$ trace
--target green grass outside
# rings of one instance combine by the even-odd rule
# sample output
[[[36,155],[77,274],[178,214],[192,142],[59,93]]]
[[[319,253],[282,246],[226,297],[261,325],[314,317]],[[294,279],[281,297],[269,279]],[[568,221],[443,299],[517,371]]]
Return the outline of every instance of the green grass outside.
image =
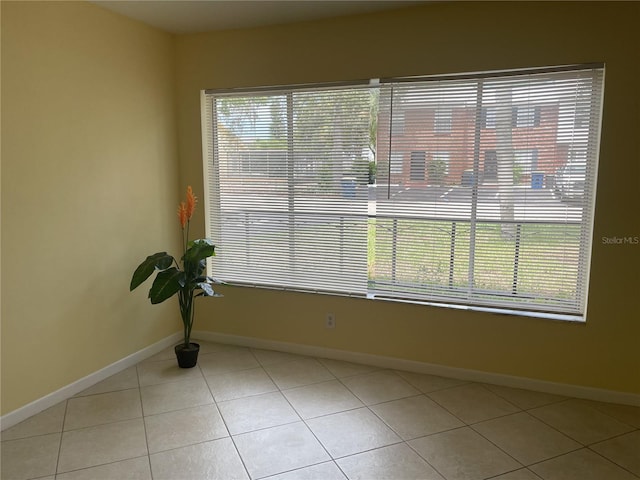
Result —
[[[434,287],[459,287],[468,288],[471,232],[469,223],[456,222],[453,265],[451,261],[452,221],[414,220],[398,220],[395,234],[396,250],[395,281],[409,285],[428,285]],[[577,272],[580,226],[526,224],[521,226],[518,256],[518,268],[515,276],[517,293],[568,298],[576,297]],[[474,276],[474,288],[509,292],[513,290],[516,252],[516,240],[503,236],[500,224],[478,223],[476,229]],[[394,235],[392,220],[371,219],[369,223],[368,239],[369,243],[369,280],[387,281],[392,279],[392,243]]]

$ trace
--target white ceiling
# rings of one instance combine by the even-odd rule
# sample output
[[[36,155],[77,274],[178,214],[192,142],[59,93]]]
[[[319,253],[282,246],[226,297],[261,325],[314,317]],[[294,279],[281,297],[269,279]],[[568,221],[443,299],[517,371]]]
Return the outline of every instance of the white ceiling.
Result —
[[[96,4],[113,11],[171,33],[180,34],[263,26],[289,23],[400,8],[426,2],[423,0],[201,0],[89,0]]]

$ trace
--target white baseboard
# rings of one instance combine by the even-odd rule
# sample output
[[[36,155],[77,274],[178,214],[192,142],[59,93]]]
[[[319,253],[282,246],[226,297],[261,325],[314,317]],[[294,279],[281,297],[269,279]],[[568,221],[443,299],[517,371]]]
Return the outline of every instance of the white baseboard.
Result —
[[[640,395],[603,389],[551,382],[527,378],[419,362],[405,359],[306,345],[204,331],[195,331],[191,334],[193,339],[264,349],[275,350],[309,356],[334,359],[386,368],[441,376],[476,382],[500,385],[604,402],[640,406]],[[0,419],[0,429],[5,430],[48,408],[77,394],[99,382],[136,364],[175,344],[183,337],[179,332],[149,346],[51,393],[3,416]]]
[[[204,331],[194,331],[191,337],[203,340],[255,348],[275,350],[304,355],[340,360],[386,368],[447,377],[463,380],[531,390],[565,396],[593,400],[603,402],[640,406],[640,395],[629,393],[576,385],[558,383],[528,378],[426,363],[398,358],[306,345]]]
[[[5,415],[0,418],[0,428],[4,430],[17,424],[24,420],[77,394],[99,382],[134,365],[147,358],[177,343],[182,337],[182,333],[178,332],[136,352],[99,370],[76,381],[24,406]]]

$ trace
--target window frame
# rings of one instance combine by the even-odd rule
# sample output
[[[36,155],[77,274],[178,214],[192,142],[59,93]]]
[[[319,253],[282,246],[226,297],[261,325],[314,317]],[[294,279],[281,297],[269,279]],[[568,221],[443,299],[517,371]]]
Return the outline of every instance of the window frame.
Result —
[[[367,293],[367,298],[389,301],[405,302],[470,310],[486,311],[559,320],[574,321],[586,321],[586,310],[588,290],[588,273],[591,255],[591,245],[593,233],[593,214],[590,218],[591,223],[590,228],[591,236],[588,247],[589,253],[586,268],[587,285],[585,289],[584,310],[582,314],[575,314],[522,309],[518,308],[514,309],[499,306],[451,303],[446,301],[442,302],[435,299],[394,298]],[[540,105],[532,106],[529,111],[534,113],[527,116],[525,122],[523,116],[518,114],[519,106],[514,106],[512,128],[530,128],[540,126]],[[411,177],[412,181],[427,181],[428,163],[432,156],[443,151],[437,150],[430,152],[420,150],[411,152],[411,162],[402,164],[401,170],[409,166],[409,176],[413,175],[414,153],[422,153],[424,174],[420,179]],[[577,66],[551,67],[540,69],[528,69],[533,72],[554,72],[566,70],[597,68],[604,70],[604,64],[590,64]],[[207,160],[215,148],[211,143],[205,140],[207,134],[203,120],[203,153],[206,171],[207,165]],[[451,133],[453,110],[448,108],[448,129],[437,129],[437,112],[441,109],[436,109],[434,120],[434,133]],[[414,77],[405,79],[389,79],[377,80],[375,84],[396,82],[401,83],[418,80],[422,78],[435,78],[433,77]],[[477,115],[480,120],[480,128],[494,129],[495,125],[488,125],[486,108]],[[394,126],[392,121],[390,126],[391,134],[401,134],[405,132],[405,115],[400,123]],[[304,86],[301,88],[335,88],[343,84],[334,84],[330,86],[326,85]],[[398,166],[390,162],[389,168],[391,173],[398,173]],[[436,76],[441,79],[454,78],[464,78],[465,75],[446,76]],[[489,77],[496,74],[505,75],[511,72],[489,72],[485,75]],[[599,150],[599,139],[600,131],[598,127],[595,149]],[[203,91],[203,110],[205,102],[205,96],[216,91]],[[594,182],[597,177],[597,153],[594,168]],[[483,75],[467,74],[467,78],[483,78]],[[255,94],[261,91],[261,89],[246,89],[246,91]],[[594,183],[592,202],[595,203],[595,185]],[[376,218],[374,206],[373,214],[369,214],[369,218]],[[532,165],[529,173],[535,171],[537,166]],[[338,295],[350,293],[338,292],[327,292]],[[513,73],[515,75],[525,72],[525,70],[520,70]],[[206,191],[207,197],[216,193]],[[602,101],[600,107],[599,118],[601,119]],[[449,166],[447,161],[446,173],[449,173]],[[271,91],[271,88],[265,88],[264,91]],[[602,96],[605,87],[602,87]],[[395,158],[400,158],[397,154]]]

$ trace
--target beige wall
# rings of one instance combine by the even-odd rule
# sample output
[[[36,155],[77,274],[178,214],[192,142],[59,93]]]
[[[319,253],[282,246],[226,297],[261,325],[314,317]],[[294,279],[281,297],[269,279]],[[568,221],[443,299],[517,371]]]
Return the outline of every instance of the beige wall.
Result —
[[[227,287],[224,298],[201,302],[196,328],[225,333],[384,355],[451,366],[640,394],[640,312],[636,301],[640,287],[640,246],[603,245],[602,236],[640,236],[640,197],[638,89],[640,33],[637,28],[640,14],[640,3],[554,2],[524,3],[520,2],[472,3],[451,2],[428,5],[395,12],[260,29],[182,36],[177,39],[178,119],[182,181],[199,185],[202,181],[199,97],[200,89],[255,86],[500,69],[606,61],[606,88],[588,316],[586,325],[374,301]],[[337,314],[337,329],[327,331],[323,326],[325,311]]]
[[[104,367],[179,330],[177,305],[149,306],[144,288],[132,294],[127,289],[134,267],[151,252],[178,246],[179,231],[175,213],[179,188],[175,113],[174,38],[86,2],[2,2],[2,9],[2,399],[3,415]]]

